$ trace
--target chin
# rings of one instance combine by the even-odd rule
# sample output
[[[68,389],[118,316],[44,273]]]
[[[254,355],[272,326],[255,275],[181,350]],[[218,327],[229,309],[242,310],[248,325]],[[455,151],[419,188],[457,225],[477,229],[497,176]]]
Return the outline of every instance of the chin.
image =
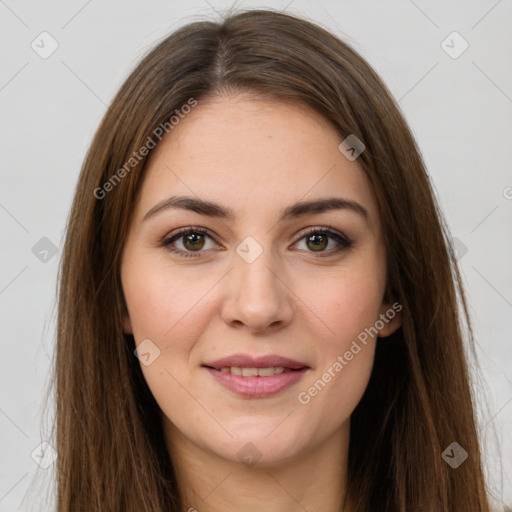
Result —
[[[238,443],[230,448],[229,452],[223,455],[219,454],[231,462],[243,465],[248,468],[263,469],[275,468],[292,462],[301,452],[300,448],[293,444],[286,445],[266,442],[255,442],[247,440]]]
[[[272,429],[261,431],[252,435],[246,431],[230,431],[233,436],[221,444],[216,444],[209,448],[223,458],[232,462],[242,464],[248,467],[263,468],[276,467],[290,462],[306,450],[309,444],[307,440],[298,438],[291,433],[289,428],[285,429],[281,432],[272,432]]]

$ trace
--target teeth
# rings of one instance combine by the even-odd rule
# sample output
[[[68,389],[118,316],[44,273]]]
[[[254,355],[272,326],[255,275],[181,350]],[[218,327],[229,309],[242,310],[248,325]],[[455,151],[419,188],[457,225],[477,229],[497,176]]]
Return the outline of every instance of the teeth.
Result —
[[[231,367],[223,367],[218,370],[224,373],[230,373],[236,375],[247,377],[253,377],[255,376],[266,377],[283,373],[286,369],[283,367],[253,368]]]
[[[263,377],[270,376],[274,375],[276,369],[272,367],[268,368],[260,368],[257,373],[258,375]]]
[[[249,377],[258,376],[258,369],[254,368],[243,368],[242,371],[242,375],[245,377]]]

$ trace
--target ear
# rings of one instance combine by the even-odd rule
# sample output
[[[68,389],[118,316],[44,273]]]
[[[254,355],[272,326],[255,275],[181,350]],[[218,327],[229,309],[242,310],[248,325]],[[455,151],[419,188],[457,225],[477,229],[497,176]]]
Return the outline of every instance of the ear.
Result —
[[[383,338],[387,337],[395,332],[402,324],[402,305],[396,301],[392,304],[384,302],[381,307],[379,319],[376,321],[375,325],[378,330],[378,337]]]
[[[124,334],[129,334],[133,335],[133,331],[131,322],[129,314],[126,311],[123,315],[122,326],[123,324],[123,330]]]

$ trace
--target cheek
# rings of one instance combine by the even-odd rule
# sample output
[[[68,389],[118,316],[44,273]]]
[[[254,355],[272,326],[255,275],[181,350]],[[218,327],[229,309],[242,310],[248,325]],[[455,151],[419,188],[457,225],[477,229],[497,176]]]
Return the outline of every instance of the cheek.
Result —
[[[355,284],[345,281],[324,286],[322,291],[314,297],[311,307],[318,314],[319,320],[321,319],[337,339],[346,339],[354,337],[364,328],[374,324],[377,319],[381,303],[381,297],[380,290],[372,290],[369,285],[359,282]]]
[[[322,368],[317,369],[312,377],[306,382],[297,395],[297,407],[300,411],[301,416],[309,418],[304,427],[308,430],[307,435],[312,437],[321,433],[323,437],[329,436],[341,425],[346,424],[362,397],[368,384],[372,372],[375,349],[375,340],[371,339],[365,345],[357,341],[349,343],[344,347],[345,351],[339,351],[330,358]]]
[[[186,412],[185,417],[199,423],[204,422],[204,410],[195,407],[195,403],[184,389],[190,389],[190,374],[192,370],[190,354],[205,328],[205,324],[211,319],[205,311],[209,292],[215,284],[216,280],[199,272],[185,271],[162,263],[131,255],[122,268],[123,289],[130,317],[133,334],[137,345],[144,343],[147,338],[158,348],[151,347],[151,361],[147,366],[141,358],[141,370],[148,385],[159,406],[174,423],[180,424],[181,415]]]
[[[311,429],[321,428],[330,431],[348,419],[364,393],[372,371],[376,340],[374,326],[379,317],[384,289],[384,273],[376,265],[371,272],[368,266],[354,266],[325,281],[315,294],[309,293],[308,305],[316,314],[318,353],[318,365],[301,387],[297,400],[312,418],[323,418],[321,427],[312,420]],[[305,286],[301,293],[305,293]]]
[[[384,292],[385,280],[385,271],[376,258],[367,258],[359,260],[355,259],[351,263],[334,270],[318,280],[314,274],[297,274],[294,291],[311,311],[315,314],[310,323],[316,322],[319,335],[324,336],[323,352],[328,353],[337,350],[343,350],[345,345],[355,338],[366,328],[374,325],[379,317]]]
[[[324,289],[322,296],[323,308],[321,309],[323,322],[329,326],[328,333],[318,337],[318,364],[301,386],[296,397],[299,410],[309,418],[306,428],[310,436],[319,435],[328,436],[348,420],[361,399],[368,384],[372,371],[375,351],[376,337],[371,329],[378,318],[380,302],[380,297],[378,291],[370,287],[371,282],[362,288],[350,286],[348,286]],[[323,329],[319,321],[318,328]],[[326,333],[325,326],[322,331]]]
[[[206,275],[201,276],[201,272],[183,272],[158,263],[153,265],[143,262],[139,265],[134,261],[128,263],[123,281],[123,288],[130,316],[134,336],[137,341],[148,338],[157,340],[162,349],[166,349],[166,340],[182,339],[183,331],[190,333],[191,327],[199,333],[201,325],[203,303],[208,293],[215,284],[215,279]],[[195,321],[189,322],[191,314]]]

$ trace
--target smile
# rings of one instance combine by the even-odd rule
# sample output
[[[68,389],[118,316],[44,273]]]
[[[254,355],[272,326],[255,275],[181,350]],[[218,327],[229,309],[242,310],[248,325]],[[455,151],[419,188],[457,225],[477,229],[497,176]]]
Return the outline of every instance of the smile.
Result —
[[[257,377],[255,376],[266,377],[276,375],[289,371],[294,371],[290,369],[282,367],[253,368],[234,367],[224,367],[220,368],[214,368],[224,373],[228,373],[245,377]]]
[[[302,362],[275,355],[260,357],[254,357],[242,354],[238,354],[201,365],[222,387],[237,395],[250,398],[262,398],[272,396],[285,390],[298,382],[310,368]]]

